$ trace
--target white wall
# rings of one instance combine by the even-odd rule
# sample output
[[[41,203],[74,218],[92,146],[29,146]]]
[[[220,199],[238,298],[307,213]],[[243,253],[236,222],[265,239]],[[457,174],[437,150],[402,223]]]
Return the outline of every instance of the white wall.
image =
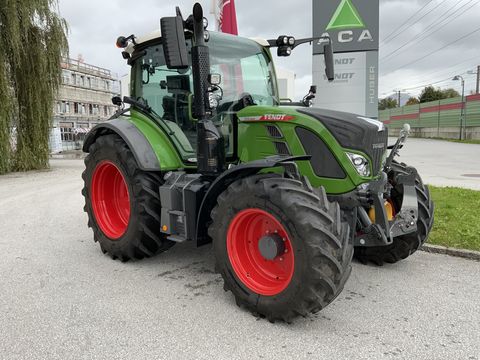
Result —
[[[280,96],[281,99],[290,99],[295,102],[295,78],[296,76],[294,72],[286,69],[277,67],[276,70],[277,77]]]
[[[130,70],[129,73],[122,76],[121,79],[121,94],[122,100],[124,96],[130,96]]]

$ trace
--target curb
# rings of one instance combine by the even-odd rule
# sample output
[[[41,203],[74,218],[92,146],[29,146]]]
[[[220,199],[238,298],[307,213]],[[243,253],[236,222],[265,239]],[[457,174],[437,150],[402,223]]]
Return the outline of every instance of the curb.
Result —
[[[463,258],[471,260],[480,261],[480,252],[476,251],[461,249],[450,248],[436,245],[428,244],[424,244],[419,250],[430,253],[447,255],[457,257]]]

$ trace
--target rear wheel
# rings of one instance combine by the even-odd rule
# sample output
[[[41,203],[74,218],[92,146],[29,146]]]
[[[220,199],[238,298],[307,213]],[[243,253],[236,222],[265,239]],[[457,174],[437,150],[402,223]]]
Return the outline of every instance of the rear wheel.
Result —
[[[363,263],[372,262],[378,265],[382,265],[385,263],[395,263],[406,258],[411,255],[423,245],[427,240],[434,221],[434,205],[430,195],[428,186],[424,184],[418,173],[415,180],[418,205],[418,209],[417,232],[411,233],[393,238],[393,243],[387,246],[369,247],[355,247],[355,257]],[[392,190],[390,201],[396,213],[401,209],[403,194],[403,186],[395,184]],[[407,165],[395,162],[392,165],[392,172],[401,172]]]
[[[85,162],[86,168],[82,175],[84,182],[82,193],[85,198],[85,209],[89,219],[88,223],[94,232],[94,240],[99,242],[103,252],[108,254],[114,259],[125,261],[149,257],[166,250],[175,243],[167,240],[160,232],[160,217],[161,207],[158,189],[161,183],[161,174],[146,172],[140,170],[131,151],[123,140],[118,135],[110,134],[99,137],[90,147]]]
[[[223,277],[225,290],[230,290],[234,294],[237,304],[246,308],[255,314],[266,317],[270,321],[281,320],[289,322],[297,315],[305,316],[309,313],[318,311],[329,304],[342,290],[350,274],[353,249],[348,224],[341,222],[339,205],[335,203],[329,203],[322,188],[317,196],[299,181],[270,175],[258,175],[234,182],[218,199],[218,204],[212,212],[212,223],[209,229],[209,234],[213,239],[217,270]]]

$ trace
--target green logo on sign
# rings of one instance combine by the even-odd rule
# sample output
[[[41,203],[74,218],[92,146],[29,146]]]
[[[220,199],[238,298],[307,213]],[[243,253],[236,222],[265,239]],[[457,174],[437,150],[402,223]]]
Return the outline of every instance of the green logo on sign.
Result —
[[[364,28],[366,27],[362,19],[357,10],[350,0],[342,0],[340,4],[337,8],[326,29],[327,30],[333,30],[347,28]]]

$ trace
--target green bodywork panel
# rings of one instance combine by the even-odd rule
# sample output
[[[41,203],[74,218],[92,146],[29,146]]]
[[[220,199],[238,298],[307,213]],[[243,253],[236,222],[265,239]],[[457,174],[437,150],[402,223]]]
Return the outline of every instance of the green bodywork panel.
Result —
[[[285,141],[292,155],[306,155],[305,151],[295,131],[295,127],[303,127],[313,132],[323,140],[333,154],[347,176],[343,179],[317,177],[309,161],[299,161],[297,164],[302,175],[306,176],[314,187],[324,186],[328,194],[340,194],[354,190],[358,185],[371,181],[371,177],[361,177],[356,170],[347,156],[346,151],[360,154],[368,159],[367,155],[357,151],[342,148],[333,136],[323,125],[320,121],[297,111],[295,107],[283,106],[251,106],[241,110],[238,114],[239,120],[239,147],[238,151],[241,162],[248,162],[277,154],[274,141]],[[284,139],[274,139],[270,137],[266,129],[267,124],[275,124],[282,132]],[[291,117],[288,121],[267,121],[257,118],[266,115],[282,114]]]
[[[185,157],[195,157],[195,153],[180,128],[168,124],[164,121],[159,121],[160,126],[147,116],[142,113],[131,109],[131,116],[125,116],[125,120],[134,124],[146,138],[150,144],[159,161],[162,171],[176,170],[183,168],[196,168],[191,164],[185,164],[182,160],[182,152]]]
[[[278,155],[273,141],[281,141],[286,142],[292,155],[305,155],[306,153],[295,131],[295,127],[303,127],[313,132],[322,139],[334,156],[346,174],[344,179],[317,177],[309,161],[298,161],[297,163],[300,173],[308,178],[313,187],[324,186],[328,194],[339,194],[349,192],[364,183],[371,181],[373,177],[363,177],[359,175],[346,154],[347,151],[360,154],[368,159],[367,155],[356,150],[342,148],[333,136],[320,121],[297,111],[295,107],[283,106],[250,106],[238,112],[239,121],[238,126],[238,160],[243,163],[264,158],[269,156]],[[182,169],[195,169],[196,166],[183,160],[196,155],[182,131],[173,123],[162,121],[155,122],[147,116],[140,112],[132,110],[130,116],[124,118],[134,124],[142,133],[151,145],[159,161],[162,171],[166,171]],[[267,124],[274,124],[280,129],[284,137],[282,139],[272,138],[268,133],[266,128]],[[266,115],[285,115],[290,117],[288,121],[280,120],[266,121],[260,118]],[[284,171],[280,168],[273,171]]]

